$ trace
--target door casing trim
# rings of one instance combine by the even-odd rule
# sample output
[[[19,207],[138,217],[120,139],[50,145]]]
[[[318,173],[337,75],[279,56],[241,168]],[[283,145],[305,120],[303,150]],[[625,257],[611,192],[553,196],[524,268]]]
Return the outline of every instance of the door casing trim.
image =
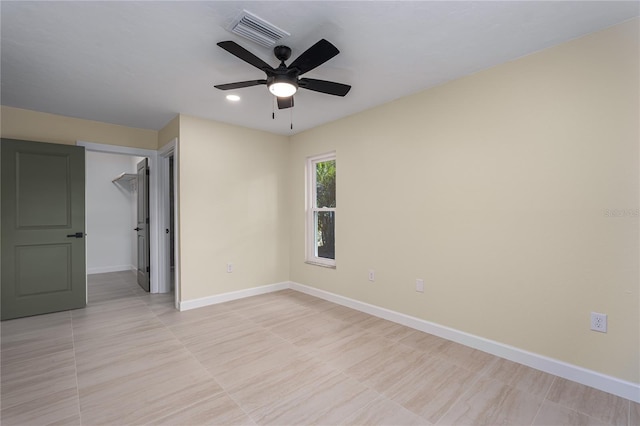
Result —
[[[159,172],[159,223],[162,224],[160,231],[161,232],[170,225],[169,174],[169,159],[172,155],[174,159],[174,173],[173,177],[174,199],[174,263],[175,267],[174,272],[174,294],[175,298],[174,303],[176,309],[179,309],[180,297],[180,279],[179,250],[180,246],[179,241],[179,215],[178,200],[179,188],[178,184],[179,170],[179,149],[178,138],[175,138],[158,150]],[[159,265],[164,265],[161,269],[162,278],[160,282],[164,284],[164,292],[170,292],[170,262],[158,262]],[[160,243],[159,259],[168,259],[170,252],[170,239],[166,238],[166,234],[160,233],[164,237],[162,245]]]

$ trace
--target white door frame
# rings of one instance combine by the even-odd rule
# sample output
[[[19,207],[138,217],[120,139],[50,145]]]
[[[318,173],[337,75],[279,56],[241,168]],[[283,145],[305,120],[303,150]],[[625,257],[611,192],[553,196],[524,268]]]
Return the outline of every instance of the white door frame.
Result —
[[[174,138],[167,144],[158,151],[159,171],[159,209],[158,213],[159,223],[163,225],[161,230],[163,238],[159,253],[160,259],[165,260],[158,263],[163,266],[160,272],[165,292],[170,292],[170,262],[165,261],[170,257],[170,236],[166,234],[165,229],[170,228],[170,186],[169,158],[173,156],[174,171],[173,176],[174,200],[174,263],[175,267],[174,272],[174,285],[175,307],[179,309],[180,294],[179,267],[179,239],[178,178],[179,161],[178,138]]]
[[[76,145],[85,147],[86,151],[146,157],[149,159],[150,178],[149,185],[150,239],[150,257],[151,261],[150,270],[151,275],[150,290],[151,293],[160,293],[165,287],[165,283],[159,279],[163,277],[160,266],[163,262],[160,256],[160,237],[164,232],[164,222],[160,220],[159,185],[158,151],[145,149],[134,148],[81,141],[76,141]]]

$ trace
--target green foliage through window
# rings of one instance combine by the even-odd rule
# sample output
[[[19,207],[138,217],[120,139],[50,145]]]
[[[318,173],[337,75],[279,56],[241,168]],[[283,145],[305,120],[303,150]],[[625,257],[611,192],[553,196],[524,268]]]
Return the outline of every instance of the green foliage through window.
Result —
[[[316,163],[316,208],[336,208],[336,164],[335,160]],[[328,259],[335,259],[335,212],[331,211],[320,211],[316,213],[314,220],[316,231],[316,256]]]

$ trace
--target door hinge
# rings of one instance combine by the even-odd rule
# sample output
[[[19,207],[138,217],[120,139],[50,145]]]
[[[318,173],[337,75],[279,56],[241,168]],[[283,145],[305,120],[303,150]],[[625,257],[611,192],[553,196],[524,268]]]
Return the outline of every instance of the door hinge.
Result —
[[[146,218],[146,224],[149,224],[150,223],[149,218]]]
[[[148,265],[146,268],[146,272],[150,272],[150,268]]]
[[[146,169],[146,175],[149,176],[150,174],[150,170],[148,169]]]

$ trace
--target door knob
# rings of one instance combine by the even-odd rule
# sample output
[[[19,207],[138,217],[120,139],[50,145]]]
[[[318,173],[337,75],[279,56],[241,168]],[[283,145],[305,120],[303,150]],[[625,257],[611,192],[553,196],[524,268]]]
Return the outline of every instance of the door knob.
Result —
[[[84,234],[83,232],[77,232],[74,234],[68,234],[67,237],[70,238],[83,238]]]
[[[137,227],[133,229],[136,231],[139,231],[143,229],[141,228]]]

